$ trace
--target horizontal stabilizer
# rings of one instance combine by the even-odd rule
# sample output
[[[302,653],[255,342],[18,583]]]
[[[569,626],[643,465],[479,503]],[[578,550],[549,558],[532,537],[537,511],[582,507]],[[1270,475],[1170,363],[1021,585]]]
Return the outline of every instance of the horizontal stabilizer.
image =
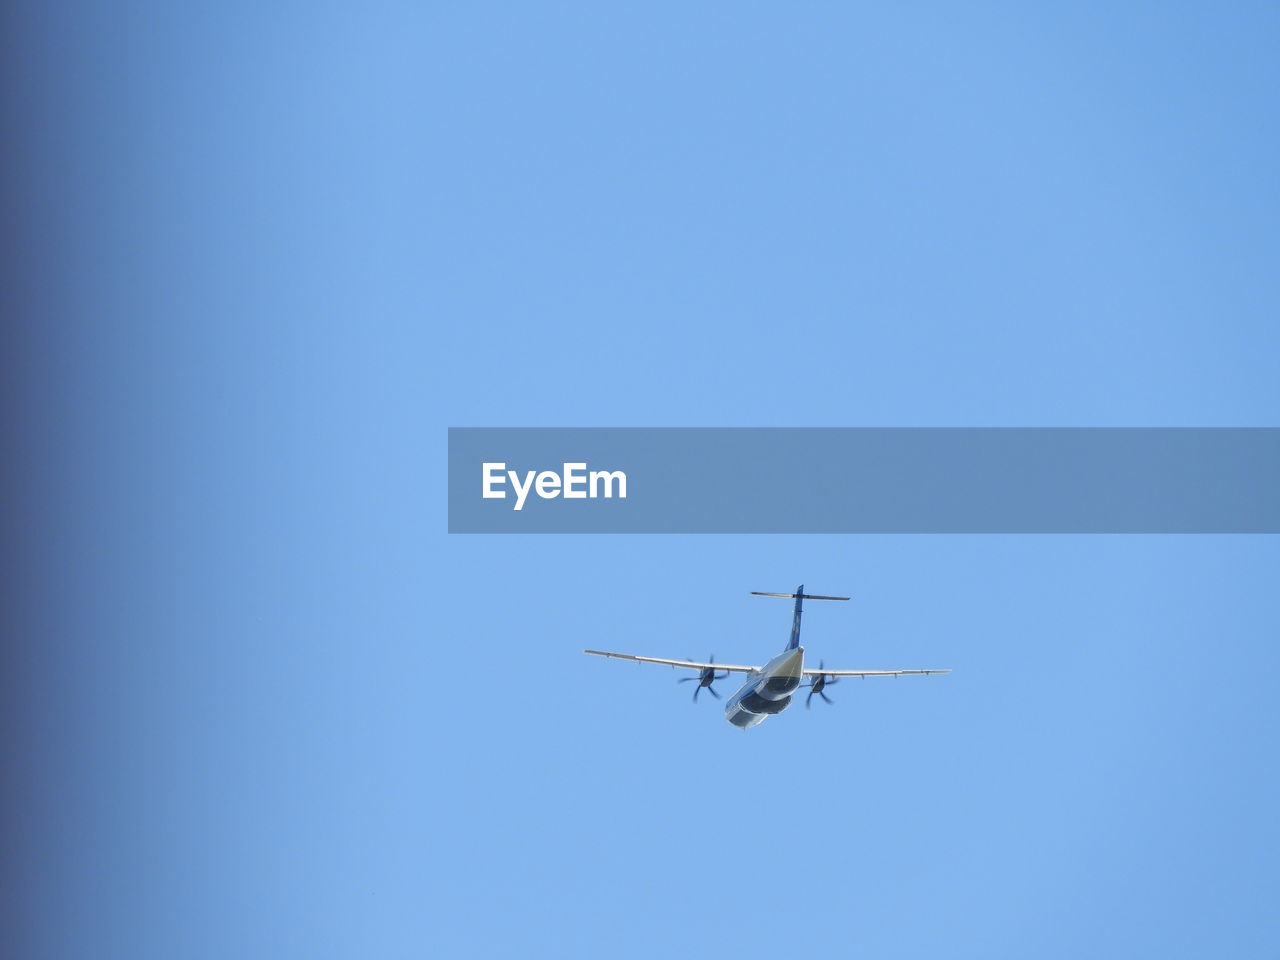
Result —
[[[751,594],[757,596],[771,597],[789,599],[804,599],[819,600],[846,601],[850,599],[849,597],[826,596],[806,594],[778,593],[762,592],[752,591]]]

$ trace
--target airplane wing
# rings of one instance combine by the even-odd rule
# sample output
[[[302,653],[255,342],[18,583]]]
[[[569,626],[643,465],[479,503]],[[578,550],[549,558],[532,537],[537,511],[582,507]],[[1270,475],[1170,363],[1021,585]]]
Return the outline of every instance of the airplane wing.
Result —
[[[844,670],[822,669],[804,669],[803,673],[807,676],[813,676],[824,675],[830,677],[856,676],[860,677],[941,674],[951,673],[951,669],[913,669],[891,670]]]
[[[582,651],[587,654],[647,663],[653,663],[697,670],[712,668],[718,671],[745,673],[755,672],[760,668],[753,666],[726,664],[650,657],[611,652],[588,650]]]

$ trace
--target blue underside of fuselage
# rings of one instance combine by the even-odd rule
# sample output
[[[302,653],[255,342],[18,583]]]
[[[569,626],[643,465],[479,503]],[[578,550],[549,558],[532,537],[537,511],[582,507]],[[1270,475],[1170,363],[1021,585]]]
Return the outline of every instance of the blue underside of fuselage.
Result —
[[[799,687],[800,677],[774,677],[759,683],[750,689],[734,697],[726,709],[726,719],[733,725],[744,728],[756,725],[768,716],[776,715],[787,709],[791,702],[791,694]]]
[[[773,658],[732,697],[726,705],[725,714],[726,720],[734,726],[744,729],[757,725],[769,716],[783,712],[791,704],[792,696],[801,685],[804,650],[797,646],[790,647]]]
[[[768,698],[779,698],[791,694],[799,687],[800,677],[791,676],[789,677],[773,677],[767,680],[757,689]]]

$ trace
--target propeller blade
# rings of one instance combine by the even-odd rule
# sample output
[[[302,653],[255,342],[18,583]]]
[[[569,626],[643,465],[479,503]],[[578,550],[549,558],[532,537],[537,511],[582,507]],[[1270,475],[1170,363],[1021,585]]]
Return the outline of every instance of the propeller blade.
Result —
[[[699,679],[695,677],[683,677],[678,680],[679,683],[687,682],[692,680]]]
[[[712,686],[708,685],[706,688],[717,700],[721,699],[721,695],[716,692]]]
[[[693,696],[693,703],[697,704],[696,703],[698,698],[698,694],[702,688],[699,684],[699,686],[695,688]]]
[[[818,694],[825,702],[829,704],[833,704],[833,701],[828,698],[825,693],[819,690]]]
[[[812,689],[806,699],[806,709],[809,709],[810,707],[813,694]]]

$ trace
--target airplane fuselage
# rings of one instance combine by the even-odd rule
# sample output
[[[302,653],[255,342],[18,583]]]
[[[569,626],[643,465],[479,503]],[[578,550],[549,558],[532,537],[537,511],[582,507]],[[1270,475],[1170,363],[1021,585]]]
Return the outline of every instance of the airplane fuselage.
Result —
[[[726,721],[742,729],[747,729],[760,723],[769,716],[780,713],[790,705],[793,695],[802,682],[804,647],[797,646],[785,650],[773,658],[750,677],[727,701],[725,709]]]

